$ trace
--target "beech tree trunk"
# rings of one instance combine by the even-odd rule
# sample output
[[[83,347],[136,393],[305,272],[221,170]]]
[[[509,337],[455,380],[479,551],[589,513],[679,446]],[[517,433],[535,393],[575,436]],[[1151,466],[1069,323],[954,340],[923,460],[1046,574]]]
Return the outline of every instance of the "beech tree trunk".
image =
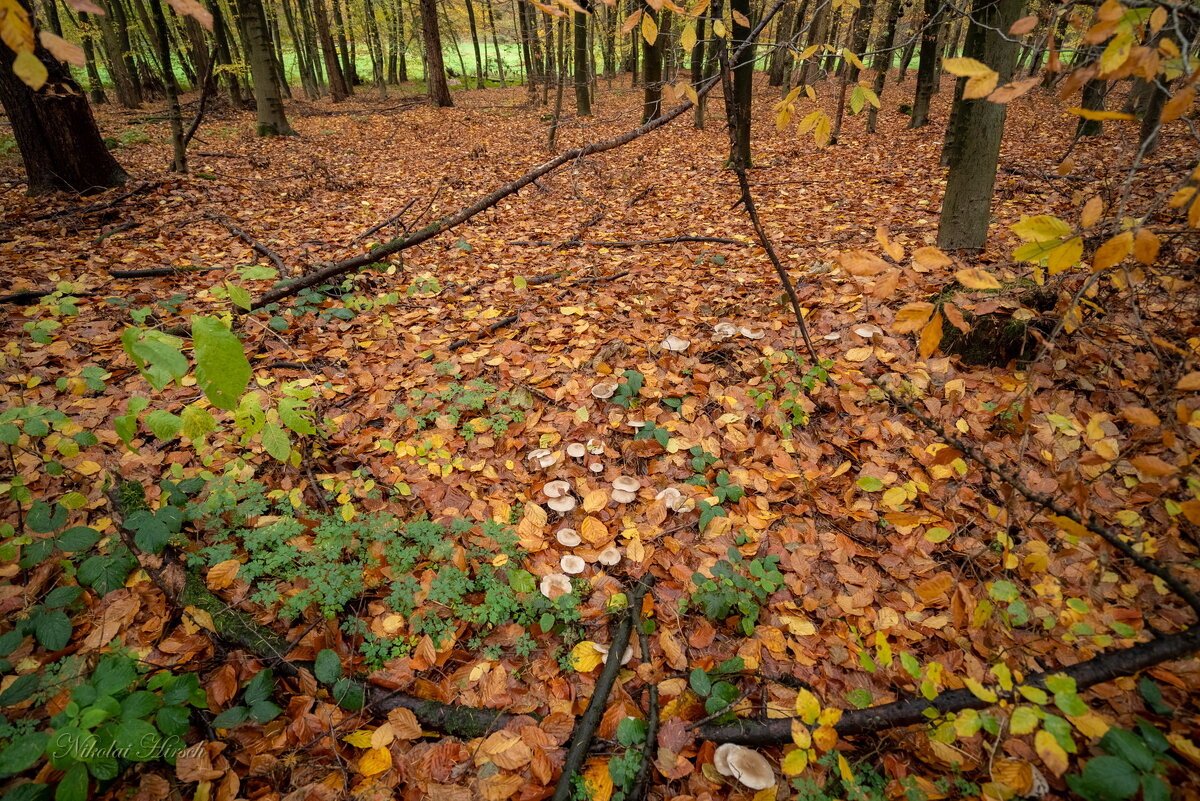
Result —
[[[171,170],[180,173],[187,173],[186,143],[183,136],[182,115],[178,97],[178,87],[172,63],[166,19],[162,7],[161,0],[149,0],[159,58],[163,69],[164,86],[168,103],[168,114],[173,152]]]
[[[453,102],[447,81],[443,58],[437,6],[437,0],[420,0],[420,9],[427,67],[426,79],[432,104],[441,107],[453,107]]]
[[[1007,106],[982,99],[960,100],[955,114],[960,132],[950,153],[949,172],[940,218],[937,245],[944,249],[980,249],[986,242],[990,217],[990,208]],[[1017,44],[1004,35],[1021,14],[1025,0],[983,0],[976,5],[968,35],[983,62],[999,73],[1000,84],[1010,80],[1015,66]]]
[[[641,42],[643,69],[644,95],[642,120],[643,124],[657,118],[661,111],[662,89],[662,50],[661,43],[664,38],[660,30],[653,44],[647,42],[641,35],[640,27],[634,31]],[[642,2],[643,15],[648,15],[657,23],[661,15],[647,3]]]
[[[875,71],[875,75],[872,88],[878,98],[882,100],[887,74],[893,55],[892,49],[902,9],[901,0],[890,0],[886,15],[886,21],[882,32],[876,44],[875,49],[878,53],[872,63],[872,67]],[[878,109],[872,104],[868,110],[866,129],[867,133],[876,134]]]
[[[588,22],[589,14],[576,11],[573,15],[573,37],[574,83],[577,116],[584,117],[592,116],[589,81],[590,49],[588,45]],[[591,8],[589,0],[581,0],[580,5],[585,11]]]
[[[929,105],[938,80],[937,67],[937,59],[940,29],[942,25],[940,18],[941,5],[938,0],[925,0],[923,22],[925,26],[921,37],[918,73],[915,93],[909,128],[913,129],[922,127],[929,122]]]
[[[484,69],[482,52],[480,46],[475,10],[472,0],[465,0],[469,26],[469,32],[471,37],[476,63],[476,84],[479,89],[485,88]],[[464,86],[469,86],[465,75],[464,77]]]
[[[252,75],[257,119],[257,134],[262,137],[294,135],[294,131],[286,119],[280,89],[280,77],[277,73],[276,59],[269,36],[262,0],[235,0]]]
[[[324,4],[325,0],[311,0],[314,13],[315,24],[320,42],[322,54],[329,85],[332,102],[337,103],[346,99],[349,94],[345,76],[342,71],[338,58],[329,24],[328,15]]]
[[[751,29],[748,25],[750,14],[750,0],[731,0],[732,21],[732,46],[743,48],[735,64],[731,65],[733,97],[727,100],[734,106],[729,116],[735,128],[731,137],[730,166],[736,169],[748,169],[752,167],[751,146],[751,123],[754,53],[753,43],[749,41]]]
[[[48,76],[46,84],[35,92],[13,73],[15,53],[7,47],[0,47],[0,100],[8,117],[26,172],[28,194],[35,195],[61,190],[85,193],[122,185],[128,176],[106,148],[83,91],[70,75],[65,65],[38,44],[34,54],[46,67]],[[27,0],[19,0],[28,12]]]
[[[119,104],[126,108],[139,108],[142,101],[141,93],[131,55],[132,47],[128,33],[128,25],[121,3],[112,3],[107,5],[107,14],[99,15],[98,19],[101,29],[103,46],[108,56],[110,74]]]

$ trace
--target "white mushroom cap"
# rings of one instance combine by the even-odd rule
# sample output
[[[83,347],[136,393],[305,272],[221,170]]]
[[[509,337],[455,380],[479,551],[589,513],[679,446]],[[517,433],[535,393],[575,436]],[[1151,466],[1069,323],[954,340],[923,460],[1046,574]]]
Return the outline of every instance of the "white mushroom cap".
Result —
[[[856,326],[852,331],[859,336],[867,339],[871,339],[876,335],[882,336],[884,332],[879,326],[872,324],[863,324]]]
[[[572,554],[562,556],[560,560],[560,565],[564,573],[572,575],[582,573],[586,568],[586,562],[579,556]]]
[[[614,490],[611,495],[612,499],[619,503],[624,504],[633,503],[636,499],[637,495],[633,492],[629,492],[621,490]]]
[[[612,397],[616,390],[617,386],[616,382],[606,382],[594,385],[591,391],[592,396],[599,399],[606,399]]]
[[[589,439],[586,444],[586,448],[588,452],[594,455],[598,455],[604,453],[604,445],[602,441],[595,439]]]
[[[835,341],[841,338],[841,334],[838,332],[830,332],[822,337],[824,340]]]
[[[656,500],[663,500],[668,508],[673,511],[678,512],[686,500],[683,494],[675,487],[667,487],[660,491],[656,496]]]
[[[606,665],[611,646],[598,643],[593,643],[593,648],[599,653],[604,656],[604,660]],[[633,650],[632,645],[627,645],[621,657],[621,664],[625,665],[629,663],[633,655]]]
[[[562,528],[557,531],[555,536],[558,542],[565,547],[577,547],[581,542],[581,537],[575,529],[569,528]]]
[[[604,467],[602,463],[598,462],[590,464],[589,468],[592,472],[597,473],[603,472]]]
[[[673,352],[682,352],[687,350],[691,343],[687,340],[671,334],[661,343],[662,349]]]
[[[571,458],[581,458],[585,456],[586,452],[586,446],[583,443],[575,442],[568,444],[566,451]]]
[[[716,337],[722,339],[726,339],[735,336],[738,332],[737,327],[731,323],[727,322],[719,322],[713,326],[713,332]]]
[[[527,458],[536,462],[543,469],[550,467],[556,463],[557,457],[548,449],[541,448],[530,452]]]
[[[611,566],[618,564],[621,559],[621,550],[614,545],[610,545],[598,554],[597,559],[602,565]]]
[[[768,761],[756,751],[731,743],[725,743],[718,747],[714,754],[714,765],[719,773],[736,779],[745,786],[754,790],[768,789],[776,784],[776,777]]]
[[[560,596],[570,593],[572,588],[569,577],[560,573],[553,573],[543,577],[540,584],[540,590],[543,595],[549,599],[553,600]]]
[[[550,508],[558,512],[563,513],[569,512],[576,508],[577,503],[574,497],[570,495],[565,495],[561,497],[552,498],[546,503]]]
[[[765,335],[765,331],[761,329],[752,329],[743,326],[739,330],[742,335],[749,339],[756,340],[762,339]]]
[[[543,491],[548,498],[560,498],[570,494],[571,486],[566,480],[556,480],[544,484]]]
[[[618,476],[613,482],[613,489],[628,492],[635,492],[640,489],[641,483],[638,479],[628,476]]]

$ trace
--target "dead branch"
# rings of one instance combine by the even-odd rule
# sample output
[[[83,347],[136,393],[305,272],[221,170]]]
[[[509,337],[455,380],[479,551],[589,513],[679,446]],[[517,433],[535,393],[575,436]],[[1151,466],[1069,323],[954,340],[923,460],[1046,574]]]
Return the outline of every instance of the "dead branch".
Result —
[[[202,89],[198,101],[197,111],[190,125],[183,138],[183,148],[186,149],[195,135],[203,119],[206,109],[207,103],[215,83],[213,76],[214,68],[219,50],[214,46],[209,54],[205,73],[201,82]]]
[[[372,226],[354,238],[349,244],[351,246],[356,244],[380,230],[398,221],[406,213],[416,200],[416,196],[408,201],[400,211],[379,224]]]
[[[398,237],[363,254],[336,262],[325,263],[309,273],[281,283],[256,299],[251,306],[255,309],[289,296],[307,287],[321,284],[333,277],[357,270],[429,240],[471,219],[544,176],[580,159],[618,148],[664,126],[691,109],[693,105],[689,99],[651,121],[618,136],[565,151],[456,212],[413,233]],[[737,54],[752,46],[759,35],[787,0],[777,0],[774,6],[766,12],[746,40],[738,47]],[[716,85],[718,80],[712,79],[698,89],[697,96],[707,95]]]
[[[623,615],[614,632],[601,674],[597,680],[587,708],[575,727],[560,777],[551,801],[566,801],[573,797],[574,789],[572,780],[583,764],[607,703],[607,699],[615,683],[617,675],[621,668],[622,655],[628,646],[635,619],[640,624],[643,598],[654,578],[648,573],[630,591],[628,612]]]
[[[250,245],[255,251],[271,260],[282,274],[286,270],[286,266],[279,255],[240,228],[223,214],[209,212],[206,217],[220,223],[232,234]]]
[[[1062,674],[1073,677],[1079,690],[1139,672],[1165,662],[1182,658],[1200,650],[1200,624],[1195,624],[1185,630],[1114,652],[1107,653],[1063,669],[1047,671],[1029,676],[1022,684],[1043,688],[1047,678]],[[984,709],[994,704],[982,700],[967,688],[942,692],[932,700],[909,698],[875,707],[845,711],[836,727],[840,736],[879,734],[882,730],[930,722],[926,710],[933,709],[942,715],[968,709]],[[749,745],[770,745],[791,742],[793,717],[757,721],[741,720],[732,724],[703,726],[697,732],[701,738],[716,742],[731,742]],[[1014,693],[993,687],[998,697],[1016,702],[1022,700]]]
[[[544,240],[513,240],[506,243],[510,245],[529,246],[556,247],[560,249],[573,248],[583,246],[594,246],[620,248],[686,243],[703,243],[724,244],[738,246],[747,246],[747,242],[735,239],[722,237],[680,235],[680,236],[638,240],[617,240],[613,241],[593,240],[568,240],[560,242]]]
[[[87,206],[62,210],[41,214],[32,218],[33,221],[38,221],[58,218],[63,216],[87,214],[108,209],[135,195],[147,191],[156,184],[149,182],[142,182],[133,188],[106,202],[94,204]]]

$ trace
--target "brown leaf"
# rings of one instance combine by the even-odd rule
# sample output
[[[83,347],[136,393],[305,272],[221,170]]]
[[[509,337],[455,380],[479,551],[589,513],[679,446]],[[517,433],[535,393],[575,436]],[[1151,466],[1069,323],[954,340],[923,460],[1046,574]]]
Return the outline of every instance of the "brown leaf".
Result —
[[[868,252],[860,250],[841,252],[837,257],[839,264],[851,275],[862,277],[868,277],[876,275],[888,269],[888,264],[877,256]]]

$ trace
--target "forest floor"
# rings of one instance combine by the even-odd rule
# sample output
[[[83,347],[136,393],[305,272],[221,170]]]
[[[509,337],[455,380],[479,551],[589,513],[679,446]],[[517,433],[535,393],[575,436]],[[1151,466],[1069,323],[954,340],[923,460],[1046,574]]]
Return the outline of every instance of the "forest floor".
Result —
[[[1002,462],[1021,466],[1027,481],[1105,519],[1141,512],[1149,531],[1175,527],[1148,510],[1194,471],[1141,483],[1128,463],[1096,457],[1104,440],[1175,464],[1196,450],[1195,440],[1129,424],[1131,406],[1170,422],[1196,399],[1166,392],[1197,358],[1197,295],[1149,292],[1130,307],[1102,288],[1088,326],[1062,333],[1029,367],[1014,358],[1035,356],[1085,277],[1067,273],[1039,289],[1009,255],[1020,241],[1008,229],[1024,215],[1054,214],[1073,221],[1081,200],[1119,185],[1136,141],[1136,124],[1108,123],[1105,135],[1071,146],[1075,118],[1037,90],[1010,104],[988,250],[949,266],[904,255],[935,243],[945,172],[937,163],[954,83],[943,82],[926,129],[907,130],[913,80],[886,88],[876,136],[848,114],[838,145],[818,150],[809,137],[774,128],[775,89],[758,88],[751,180],[765,227],[795,283],[818,351],[834,380],[804,390],[801,377],[813,367],[723,161],[728,147],[719,99],[710,104],[707,131],[694,131],[690,115],[627,146],[571,164],[443,236],[359,273],[347,298],[312,295],[236,319],[261,391],[275,395],[285,380],[317,391],[312,405],[331,422],[328,439],[312,439],[298,468],[220,440],[198,454],[180,439],[122,452],[112,422],[146,386],[122,350],[120,335],[140,308],[163,328],[230,309],[229,284],[260,294],[274,279],[243,265],[274,266],[228,230],[230,222],[279,256],[287,278],[311,264],[344,258],[456,210],[546,159],[547,107],[527,107],[524,87],[456,92],[454,109],[405,104],[395,96],[287,104],[298,138],[256,139],[253,113],[215,109],[192,143],[189,177],[167,174],[168,131],[157,107],[97,112],[118,160],[145,189],[105,209],[86,208],[114,197],[25,199],[12,155],[0,167],[0,294],[72,283],[79,315],[56,316],[44,305],[2,306],[6,403],[57,407],[100,438],[106,455],[64,459],[66,478],[46,478],[35,454],[14,457],[35,492],[81,491],[100,529],[113,530],[101,479],[110,471],[154,485],[175,464],[188,476],[243,455],[249,476],[306,503],[514,523],[535,577],[559,571],[558,513],[545,511],[544,482],[566,478],[583,501],[564,523],[583,532],[585,559],[616,543],[624,559],[615,567],[588,566],[583,621],[589,640],[608,641],[607,601],[650,570],[656,575],[651,664],[625,675],[599,731],[610,742],[625,714],[639,714],[641,681],[658,680],[667,717],[704,718],[685,671],[740,657],[747,672],[781,680],[758,691],[748,683],[739,708],[790,712],[799,680],[832,707],[884,703],[912,694],[917,683],[898,669],[864,670],[881,645],[978,679],[1001,657],[1032,670],[1073,663],[1105,648],[1070,627],[1083,621],[1107,643],[1132,644],[1109,627],[1179,629],[1187,615],[1129,565],[1097,570],[1108,556],[1096,541],[1060,546],[1047,522],[977,467],[942,458],[932,435],[875,390],[866,376],[897,375],[901,394]],[[387,771],[356,770],[359,748],[310,742],[326,723],[347,734],[363,723],[293,688],[279,725],[242,727],[206,758],[225,766],[208,777],[147,766],[192,794],[188,781],[214,781],[216,796],[322,798],[350,788],[372,797],[537,799],[547,795],[565,743],[561,715],[526,740],[535,756],[503,760],[509,740],[396,739]],[[388,661],[375,678],[426,697],[523,713],[580,713],[597,674],[562,671],[551,637],[527,660],[511,652],[517,633],[503,626],[488,634],[489,657],[458,643]],[[948,746],[910,728],[855,743],[895,797],[909,776],[932,798],[973,793],[933,784],[943,776],[987,783],[996,758],[1041,765],[1056,793],[1066,787],[1026,737],[973,735]],[[752,637],[695,609],[681,614],[694,571],[711,569],[734,546],[748,563],[776,555],[785,585],[766,600]],[[210,678],[229,665],[244,679],[254,670],[164,609],[151,582],[129,583],[138,601],[124,628],[127,643],[162,664],[201,662]],[[913,334],[892,332],[902,305],[941,298],[996,326],[964,352],[920,358]],[[652,793],[666,799],[751,796],[711,770],[712,744],[689,742],[674,728],[675,748],[659,754]],[[563,120],[558,147],[578,146],[637,126],[641,97],[622,79],[601,82],[592,120]],[[295,660],[332,647],[363,671],[346,633],[314,616],[289,623],[247,600],[249,586],[209,581],[225,597],[299,642]],[[1150,671],[1176,716],[1151,716],[1171,734],[1196,740],[1200,665],[1194,659]],[[670,513],[655,495],[670,485],[703,499],[699,486],[742,488],[721,498],[725,516],[698,526],[695,512]],[[1123,725],[1150,712],[1125,678],[1087,695],[1095,716]],[[1042,626],[1006,626],[979,613],[1000,580],[1015,583]],[[906,253],[867,275],[845,270],[838,256],[856,250],[883,256],[879,229]],[[642,376],[640,399],[626,408],[592,394],[632,369]],[[1194,155],[1170,130],[1149,169],[1178,173]],[[1001,292],[973,293],[954,283],[955,270],[983,266],[1005,282]],[[1160,555],[1181,566],[1197,558],[1194,525],[1189,536],[1163,537]],[[372,631],[395,633],[379,600],[355,606]],[[610,483],[624,473],[642,484],[634,503],[609,502]],[[592,439],[604,445],[594,472],[563,449]],[[731,238],[735,243],[614,244],[679,236]],[[31,341],[27,322],[60,320],[50,342]],[[1196,263],[1195,239],[1170,242],[1176,264]],[[109,271],[176,267],[170,276],[114,279]],[[89,364],[109,374],[99,392],[80,380]],[[537,447],[555,452],[557,463],[542,470],[528,456]],[[81,640],[104,615],[93,609],[77,619]],[[162,395],[183,404],[196,394],[183,386]],[[401,220],[365,237],[363,233],[408,207]],[[464,386],[482,395],[482,410],[463,400]],[[722,321],[739,329],[731,338],[713,331]]]

